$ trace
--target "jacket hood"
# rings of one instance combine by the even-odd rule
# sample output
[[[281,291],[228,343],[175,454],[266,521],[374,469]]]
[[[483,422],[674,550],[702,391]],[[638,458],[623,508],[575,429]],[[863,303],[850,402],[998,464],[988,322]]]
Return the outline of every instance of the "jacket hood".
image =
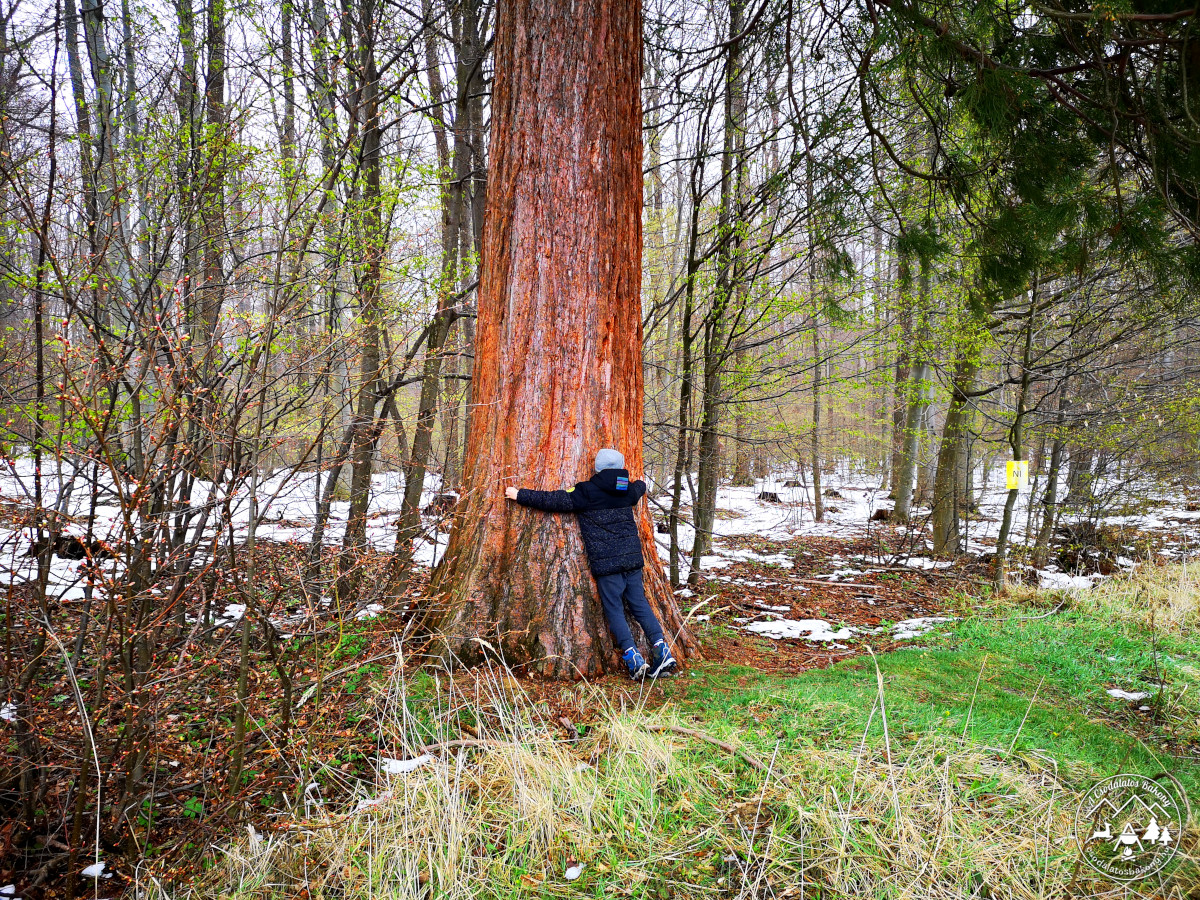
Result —
[[[618,469],[612,468],[597,473],[591,478],[591,482],[606,492],[615,495],[626,495],[629,489],[630,482],[628,470],[623,468]],[[624,488],[618,488],[618,484],[622,484]]]
[[[623,454],[616,450],[611,448],[605,448],[598,451],[595,459],[594,472],[600,472],[609,469],[620,469],[625,467],[625,460]]]

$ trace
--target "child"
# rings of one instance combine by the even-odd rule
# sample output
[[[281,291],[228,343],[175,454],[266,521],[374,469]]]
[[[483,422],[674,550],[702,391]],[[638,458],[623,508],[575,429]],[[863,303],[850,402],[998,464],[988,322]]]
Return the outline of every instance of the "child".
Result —
[[[673,669],[676,663],[664,638],[663,631],[645,597],[642,573],[644,563],[640,539],[632,509],[646,492],[646,484],[641,480],[630,482],[623,455],[614,449],[601,449],[595,459],[595,476],[566,490],[542,491],[510,487],[506,489],[506,497],[524,506],[551,512],[575,512],[577,516],[590,568],[595,578],[609,628],[621,650],[631,678],[639,680],[647,676],[654,678]],[[637,649],[625,618],[625,604],[642,628],[652,646],[652,658],[648,665]]]

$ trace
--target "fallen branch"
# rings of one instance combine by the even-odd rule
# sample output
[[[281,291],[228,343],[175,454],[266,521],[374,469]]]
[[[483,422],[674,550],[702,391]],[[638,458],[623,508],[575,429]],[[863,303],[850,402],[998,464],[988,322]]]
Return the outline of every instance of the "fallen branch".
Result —
[[[424,745],[419,748],[421,753],[432,753],[444,750],[456,748],[487,746],[498,747],[519,746],[518,742],[493,739],[485,739],[476,738],[472,739],[458,739]]]
[[[732,754],[739,756],[748,764],[760,771],[767,772],[769,768],[762,761],[748,752],[726,742],[720,740],[704,732],[680,726],[663,724],[647,725],[647,729],[653,732],[668,732],[701,740]]]
[[[858,583],[826,581],[822,579],[816,579],[801,578],[799,579],[791,579],[792,583],[803,584],[817,586],[850,589],[863,589],[877,591],[882,587],[879,585]]]

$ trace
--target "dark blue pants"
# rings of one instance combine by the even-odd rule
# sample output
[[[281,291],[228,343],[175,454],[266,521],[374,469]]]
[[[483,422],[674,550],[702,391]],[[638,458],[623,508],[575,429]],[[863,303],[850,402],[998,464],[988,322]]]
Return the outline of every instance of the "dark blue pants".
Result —
[[[664,638],[662,629],[647,601],[644,590],[642,569],[603,576],[596,576],[596,581],[607,622],[617,644],[622,652],[636,645],[624,614],[626,607],[641,627],[651,645]]]

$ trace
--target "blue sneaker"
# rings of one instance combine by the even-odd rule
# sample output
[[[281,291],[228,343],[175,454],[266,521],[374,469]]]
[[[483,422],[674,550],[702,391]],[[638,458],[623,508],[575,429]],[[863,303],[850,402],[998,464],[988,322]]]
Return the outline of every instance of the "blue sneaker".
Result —
[[[646,661],[634,646],[624,652],[623,657],[628,670],[629,677],[634,680],[642,680],[646,675],[648,668]]]
[[[656,678],[673,670],[677,663],[664,639],[660,640],[653,645],[649,677]]]

